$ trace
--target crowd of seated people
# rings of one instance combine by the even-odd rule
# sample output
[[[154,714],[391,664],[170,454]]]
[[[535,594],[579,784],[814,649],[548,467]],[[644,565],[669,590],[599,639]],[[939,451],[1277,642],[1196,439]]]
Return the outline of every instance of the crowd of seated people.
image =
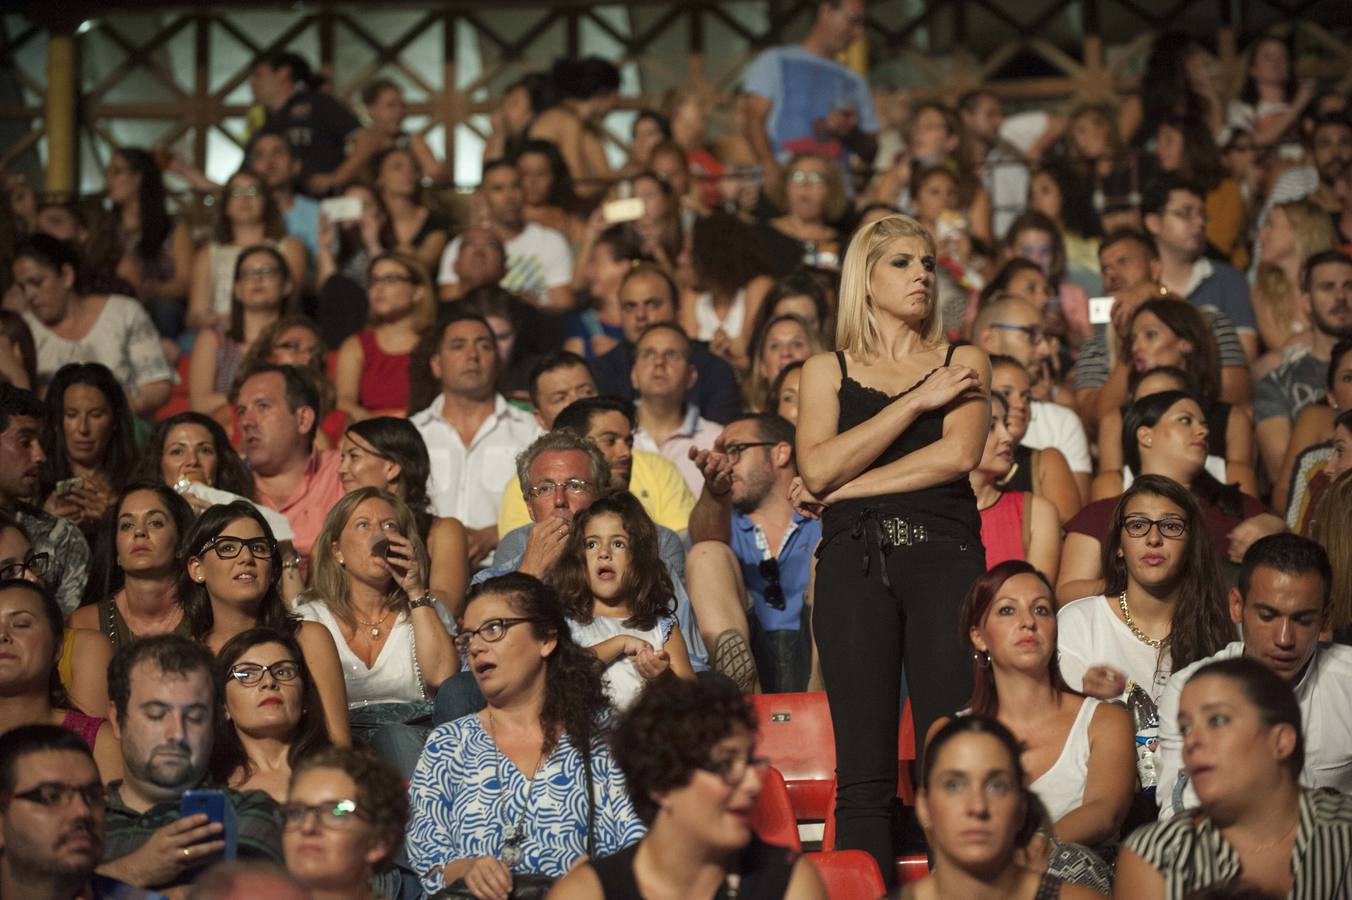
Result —
[[[115,147],[98,203],[39,197],[11,177],[0,200],[0,895],[235,896],[422,897],[588,896],[826,896],[810,859],[752,836],[749,821],[767,776],[746,694],[826,691],[834,721],[839,849],[866,850],[891,889],[897,699],[909,697],[918,744],[915,812],[933,869],[900,896],[1179,897],[1240,884],[1257,896],[1352,897],[1352,551],[1352,116],[1345,87],[1295,80],[1290,42],[1269,32],[1247,42],[1243,89],[1228,97],[1201,43],[1178,33],[1154,36],[1140,90],[1119,104],[1006,111],[992,89],[914,104],[901,121],[838,54],[865,34],[863,0],[826,0],[802,42],[765,49],[743,74],[731,134],[713,135],[707,96],[682,87],[635,115],[627,148],[605,124],[624,82],[614,61],[566,58],[511,85],[497,101],[478,185],[457,193],[448,166],[410,125],[400,85],[372,77],[356,115],[300,55],[274,49],[250,67],[259,118],[239,169],[219,185],[165,148]],[[183,185],[215,206],[210,229],[192,229]]]

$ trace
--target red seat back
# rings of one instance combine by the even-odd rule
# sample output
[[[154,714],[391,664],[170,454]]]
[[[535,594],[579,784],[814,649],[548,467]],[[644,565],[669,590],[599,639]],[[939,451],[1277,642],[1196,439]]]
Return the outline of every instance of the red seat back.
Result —
[[[771,767],[766,772],[762,788],[753,811],[752,820],[753,830],[764,842],[801,851],[801,844],[795,814],[785,781],[777,769]]]
[[[822,820],[826,818],[828,802],[835,773],[834,741],[829,710],[824,692],[752,695],[751,699],[759,720],[758,754],[769,758],[771,763],[783,776],[798,819]]]
[[[876,900],[885,893],[885,886],[877,864],[870,854],[858,850],[806,853],[807,858],[813,863],[822,879],[830,900]]]

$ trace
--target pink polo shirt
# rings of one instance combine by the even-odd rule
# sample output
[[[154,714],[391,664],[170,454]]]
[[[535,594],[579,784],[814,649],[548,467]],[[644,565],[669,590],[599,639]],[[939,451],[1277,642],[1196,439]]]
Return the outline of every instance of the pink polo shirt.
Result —
[[[339,452],[332,450],[316,450],[311,454],[304,479],[297,489],[284,503],[278,504],[260,488],[257,490],[259,503],[286,515],[294,531],[294,545],[307,567],[310,552],[328,512],[344,494],[338,475],[340,460]]]

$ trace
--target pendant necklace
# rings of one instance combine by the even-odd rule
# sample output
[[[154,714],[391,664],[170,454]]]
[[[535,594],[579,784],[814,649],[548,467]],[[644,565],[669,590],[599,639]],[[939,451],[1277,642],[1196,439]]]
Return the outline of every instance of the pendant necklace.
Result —
[[[528,782],[526,796],[521,810],[516,822],[505,824],[503,831],[502,847],[499,858],[510,870],[519,864],[524,856],[522,848],[527,836],[525,825],[535,782],[544,761],[542,752],[531,775],[527,778]],[[502,762],[503,754],[496,739],[495,726],[491,706],[487,713],[489,725],[489,733],[495,749],[495,767],[504,809],[506,811],[508,789],[502,774]]]
[[[392,611],[387,608],[382,616],[374,622],[366,622],[358,618],[354,614],[354,618],[358,624],[369,629],[369,635],[372,640],[378,639],[381,633],[381,627]]]

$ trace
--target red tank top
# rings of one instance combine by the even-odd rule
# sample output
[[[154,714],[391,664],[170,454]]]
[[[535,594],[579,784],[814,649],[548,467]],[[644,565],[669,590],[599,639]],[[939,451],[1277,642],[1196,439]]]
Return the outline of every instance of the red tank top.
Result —
[[[365,409],[371,412],[396,408],[402,410],[407,407],[409,390],[409,353],[389,354],[379,348],[373,331],[364,328],[356,334],[363,352],[363,367],[359,390],[359,403]]]
[[[986,566],[988,570],[999,563],[1012,559],[1022,560],[1026,558],[1022,535],[1025,504],[1025,493],[1016,491],[1001,494],[997,503],[981,511],[981,535],[986,554]]]
[[[78,734],[93,751],[97,734],[103,720],[103,718],[91,717],[77,710],[68,710],[61,724],[62,729]]]

